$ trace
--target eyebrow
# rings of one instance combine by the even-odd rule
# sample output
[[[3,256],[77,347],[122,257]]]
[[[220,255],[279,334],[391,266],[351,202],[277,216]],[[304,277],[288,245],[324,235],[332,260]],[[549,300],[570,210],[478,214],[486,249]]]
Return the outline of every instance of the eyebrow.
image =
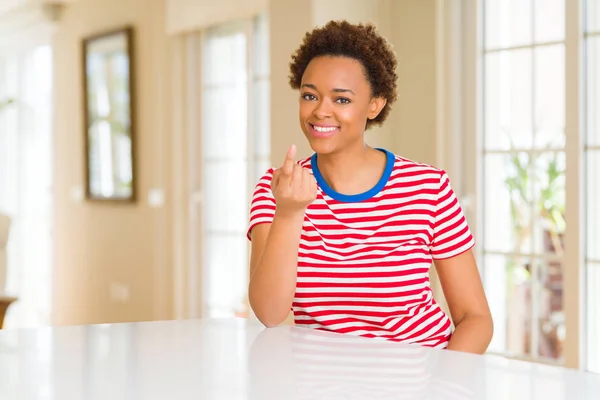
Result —
[[[342,93],[351,93],[355,95],[355,93],[350,89],[339,88],[335,88],[331,90],[333,91],[331,92]],[[306,84],[302,84],[302,87],[305,87],[310,88],[314,90],[317,90],[317,87],[313,84],[308,83]]]

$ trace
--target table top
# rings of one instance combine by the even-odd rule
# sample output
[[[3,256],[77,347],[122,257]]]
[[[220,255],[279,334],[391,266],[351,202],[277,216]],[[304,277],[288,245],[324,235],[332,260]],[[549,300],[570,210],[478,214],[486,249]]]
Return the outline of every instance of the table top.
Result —
[[[446,400],[471,399],[549,400],[558,399],[596,400],[600,398],[600,375],[560,368],[505,359],[497,356],[479,356],[322,332],[299,327],[285,326],[267,329],[256,323],[242,319],[224,319],[115,324],[0,331],[0,399],[121,400],[163,400],[239,400],[322,399],[333,400],[442,399]]]

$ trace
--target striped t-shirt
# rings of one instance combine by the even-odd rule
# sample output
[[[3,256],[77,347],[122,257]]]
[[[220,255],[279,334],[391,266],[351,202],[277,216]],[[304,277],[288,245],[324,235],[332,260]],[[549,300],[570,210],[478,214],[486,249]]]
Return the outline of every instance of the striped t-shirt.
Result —
[[[434,299],[428,276],[432,261],[452,257],[473,248],[474,240],[461,208],[444,171],[397,156],[385,150],[387,156],[386,168],[379,182],[368,192],[355,195],[346,195],[335,192],[324,180],[317,167],[316,154],[298,163],[313,173],[318,185],[317,199],[306,208],[298,252],[297,283],[292,308],[296,325],[317,329],[435,347],[446,347],[451,335],[451,321]],[[276,204],[270,188],[273,168],[258,181],[252,200],[248,233],[258,224],[272,222]]]

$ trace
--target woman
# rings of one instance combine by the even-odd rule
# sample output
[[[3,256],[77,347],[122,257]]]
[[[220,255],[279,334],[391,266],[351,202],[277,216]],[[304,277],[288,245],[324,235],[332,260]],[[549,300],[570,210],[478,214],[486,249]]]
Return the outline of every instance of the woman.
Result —
[[[295,145],[290,148],[281,167],[269,170],[258,183],[252,201],[248,238],[252,241],[249,293],[250,304],[259,320],[269,328],[282,323],[292,308],[296,325],[318,329],[475,353],[484,353],[492,337],[492,320],[472,251],[474,240],[445,172],[431,166],[414,162],[381,149],[374,149],[365,144],[365,129],[385,121],[396,98],[396,60],[394,52],[373,26],[343,22],[332,22],[307,34],[292,58],[290,84],[300,92],[299,123],[315,154],[306,159],[295,162]],[[428,273],[434,261],[454,324],[433,298]]]

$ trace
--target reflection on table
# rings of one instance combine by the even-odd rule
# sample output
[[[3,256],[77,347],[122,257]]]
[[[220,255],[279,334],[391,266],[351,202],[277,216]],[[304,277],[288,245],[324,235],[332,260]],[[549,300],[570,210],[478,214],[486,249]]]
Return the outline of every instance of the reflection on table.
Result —
[[[561,400],[566,399],[597,400],[600,392],[600,376],[554,367],[509,360],[498,357],[473,355],[419,347],[287,326],[269,329],[243,319],[193,320],[0,331],[0,399],[123,400],[193,399],[214,400],[326,399],[331,400],[436,399]]]

